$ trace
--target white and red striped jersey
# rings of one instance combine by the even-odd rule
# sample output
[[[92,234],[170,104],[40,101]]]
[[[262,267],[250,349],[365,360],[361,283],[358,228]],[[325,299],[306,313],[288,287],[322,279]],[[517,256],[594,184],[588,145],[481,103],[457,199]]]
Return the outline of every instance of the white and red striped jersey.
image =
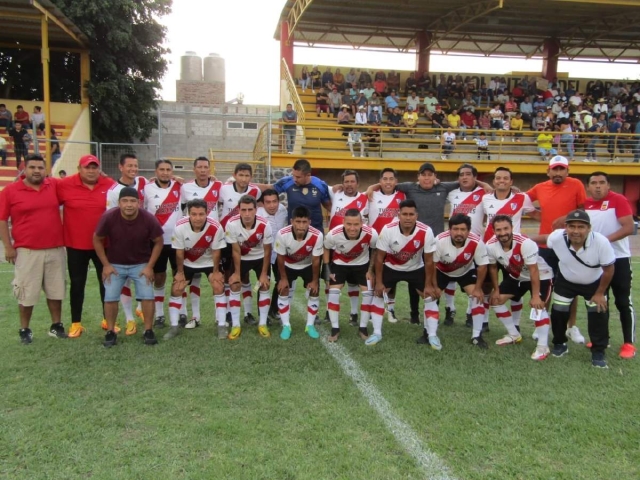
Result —
[[[328,250],[332,250],[332,262],[336,264],[349,266],[364,265],[368,264],[370,260],[370,249],[375,249],[378,237],[376,232],[369,226],[363,225],[358,238],[352,240],[347,238],[343,224],[327,233],[324,240],[324,247]]]
[[[155,215],[163,229],[164,244],[171,244],[172,235],[178,220],[183,216],[181,210],[181,194],[180,196],[181,185],[175,181],[171,180],[167,188],[161,188],[157,182],[146,184],[144,188],[144,209]]]
[[[185,203],[195,199],[203,199],[207,204],[207,211],[208,217],[218,221],[218,205],[220,188],[222,187],[222,182],[209,180],[208,183],[205,187],[200,187],[195,180],[192,180],[183,184],[181,190],[182,201]]]
[[[484,211],[487,217],[487,225],[485,230],[484,239],[486,243],[494,234],[491,224],[492,218],[497,215],[506,215],[511,217],[513,226],[513,233],[520,233],[521,229],[521,221],[523,213],[536,210],[532,202],[526,193],[519,192],[517,193],[511,191],[506,199],[500,200],[495,197],[495,192],[485,194],[482,201]]]
[[[457,214],[464,214],[470,217],[471,221],[471,232],[482,237],[483,232],[484,210],[482,200],[485,193],[484,189],[478,186],[472,191],[463,192],[460,188],[452,190],[447,196],[447,200],[451,206],[450,216]]]
[[[240,247],[242,260],[256,260],[264,258],[264,245],[273,244],[273,235],[271,227],[268,221],[260,216],[256,216],[254,223],[251,228],[246,228],[243,223],[240,215],[236,215],[228,220],[225,230],[225,239],[228,244],[238,243]]]
[[[292,230],[292,226],[287,226],[279,231],[276,235],[274,248],[277,254],[285,257],[285,265],[291,269],[300,270],[304,269],[312,264],[312,256],[323,256],[323,234],[317,229],[310,227],[302,241],[296,239]]]
[[[408,235],[404,235],[400,228],[399,221],[396,220],[382,228],[378,240],[376,249],[386,252],[384,263],[388,267],[398,271],[413,271],[424,267],[423,253],[431,253],[435,251],[435,240],[431,228],[421,222],[417,222],[412,232]]]
[[[148,183],[145,177],[138,176],[134,178],[134,183],[131,185],[126,185],[118,181],[112,185],[107,193],[107,203],[106,208],[110,209],[118,206],[119,196],[121,190],[126,187],[132,187],[136,189],[141,203],[142,204],[144,197],[144,188]]]
[[[607,236],[619,230],[622,226],[618,220],[622,217],[633,215],[630,204],[626,197],[620,194],[610,191],[602,200],[595,200],[590,197],[585,201],[584,208],[590,217],[592,230],[601,234]],[[626,237],[611,243],[617,258],[629,258],[631,254],[630,250],[629,237]]]
[[[241,197],[245,195],[249,195],[257,199],[261,196],[261,191],[255,184],[249,184],[245,192],[237,192],[235,182],[230,182],[222,185],[219,191],[219,202],[220,206],[219,211],[220,224],[225,227],[230,218],[240,213],[238,204]]]
[[[369,208],[369,225],[379,234],[384,226],[392,222],[397,219],[399,211],[399,206],[402,201],[406,199],[405,193],[397,191],[388,195],[383,194],[380,190],[373,193],[373,200],[370,201]]]
[[[452,241],[450,231],[445,231],[436,237],[436,247],[434,257],[435,266],[440,271],[451,277],[461,277],[477,266],[485,265],[489,264],[486,248],[479,235],[470,232],[463,246],[459,248],[454,245]]]
[[[177,222],[172,239],[172,247],[177,250],[184,250],[184,265],[193,268],[204,268],[213,266],[212,250],[220,250],[226,247],[226,243],[224,239],[224,231],[221,225],[216,221],[208,217],[206,222],[200,232],[194,232],[188,217],[183,217]]]
[[[361,214],[366,223],[366,218],[369,214],[369,203],[366,194],[358,192],[355,196],[351,197],[347,196],[344,191],[334,193],[331,188],[329,189],[332,205],[330,217],[329,231],[343,224],[345,214],[348,209],[357,209]]]
[[[548,280],[553,278],[553,271],[543,258],[538,255],[538,246],[534,241],[520,234],[514,234],[510,250],[505,251],[500,242],[495,235],[486,243],[489,264],[500,264],[511,277],[519,281],[531,281],[530,272],[528,266],[537,264],[539,273],[540,280]]]

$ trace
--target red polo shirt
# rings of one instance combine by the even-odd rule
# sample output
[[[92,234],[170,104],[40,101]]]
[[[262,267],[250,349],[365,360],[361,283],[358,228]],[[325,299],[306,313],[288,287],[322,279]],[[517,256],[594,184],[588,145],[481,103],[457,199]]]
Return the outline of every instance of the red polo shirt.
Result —
[[[7,221],[11,218],[13,243],[14,248],[25,248],[37,250],[60,247],[64,245],[62,224],[60,214],[56,182],[48,178],[44,179],[38,191],[22,181],[26,178],[22,175],[18,181],[6,186],[0,193],[0,220]]]
[[[78,173],[58,181],[58,196],[64,207],[63,213],[64,245],[78,250],[93,250],[93,234],[99,221],[107,206],[107,193],[109,189],[115,182],[111,179],[101,175],[92,189],[83,184]]]

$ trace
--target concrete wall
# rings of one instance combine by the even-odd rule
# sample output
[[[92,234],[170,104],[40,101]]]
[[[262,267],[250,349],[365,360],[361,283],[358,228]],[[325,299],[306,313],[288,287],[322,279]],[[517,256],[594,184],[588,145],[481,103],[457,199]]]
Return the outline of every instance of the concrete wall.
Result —
[[[223,105],[225,102],[225,82],[213,82],[176,80],[176,98],[178,103],[184,103],[194,105]]]

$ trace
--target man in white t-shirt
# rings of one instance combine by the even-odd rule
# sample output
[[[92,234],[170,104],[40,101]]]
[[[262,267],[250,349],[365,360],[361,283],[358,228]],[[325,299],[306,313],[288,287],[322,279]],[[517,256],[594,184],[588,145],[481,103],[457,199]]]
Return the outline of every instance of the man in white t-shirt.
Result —
[[[456,144],[456,135],[449,126],[443,134],[441,138],[441,143],[442,151],[441,160],[447,160],[450,154],[455,150]]]

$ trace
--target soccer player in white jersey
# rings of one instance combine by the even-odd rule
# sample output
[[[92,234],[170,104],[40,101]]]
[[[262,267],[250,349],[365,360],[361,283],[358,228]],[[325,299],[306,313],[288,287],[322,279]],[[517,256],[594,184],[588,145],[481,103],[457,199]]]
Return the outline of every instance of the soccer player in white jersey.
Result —
[[[263,206],[258,206],[258,215],[268,221],[271,227],[272,232],[276,233],[289,224],[287,208],[281,203],[277,192],[272,189],[263,190],[261,199]],[[277,288],[273,288],[268,316],[267,325],[270,326],[272,319],[275,319],[278,313],[277,304],[278,293]],[[271,259],[271,266],[274,277],[275,285],[277,285],[279,278],[279,273],[277,267],[277,253],[272,248]],[[294,286],[291,290],[295,290]]]
[[[330,287],[327,299],[328,310],[332,328],[328,341],[333,342],[338,340],[340,333],[339,319],[340,301],[340,292],[345,283],[357,285],[362,292],[361,316],[359,322],[360,335],[364,340],[368,339],[368,325],[373,297],[373,287],[375,280],[373,269],[374,263],[370,261],[370,250],[375,250],[378,234],[370,227],[363,224],[362,216],[359,210],[355,208],[350,208],[343,214],[343,224],[334,228],[324,238],[324,263],[327,269]]]
[[[395,169],[387,167],[381,170],[379,180],[380,190],[372,192],[372,197],[369,208],[369,224],[376,232],[379,235],[383,227],[398,218],[399,206],[402,201],[406,199],[405,193],[396,190],[397,182],[397,173]],[[387,309],[387,318],[390,323],[396,323],[397,319],[395,315],[395,289],[391,289],[385,296],[385,301]]]
[[[493,309],[507,330],[507,335],[496,341],[496,345],[506,345],[520,343],[522,339],[519,328],[514,324],[512,316],[505,304],[508,299],[521,299],[527,292],[531,293],[530,305],[537,335],[537,347],[530,357],[534,360],[541,361],[549,356],[548,339],[550,320],[545,306],[551,295],[553,274],[552,269],[538,253],[538,246],[534,241],[522,235],[513,233],[512,220],[509,216],[500,214],[493,217],[492,226],[495,234],[486,244],[489,263],[489,274],[493,288],[490,300]],[[498,273],[498,264],[504,268],[503,279],[499,284]]]
[[[435,266],[434,281],[438,289],[437,294],[453,280],[472,298],[472,308],[471,313],[473,322],[471,343],[483,349],[489,348],[486,342],[481,336],[484,317],[484,297],[482,286],[486,277],[488,260],[485,246],[479,236],[471,232],[471,218],[464,214],[457,214],[449,217],[449,229],[436,237],[434,259]],[[438,306],[436,302],[436,296],[425,301],[425,321],[427,329],[421,343],[430,343],[432,348],[441,349],[440,342],[436,334],[439,317]]]
[[[330,216],[329,231],[343,224],[345,212],[352,208],[358,210],[365,219],[369,216],[369,203],[366,194],[358,191],[359,183],[359,174],[354,170],[345,170],[342,174],[342,190],[333,193],[333,189],[329,189],[332,206]],[[350,324],[353,326],[358,326],[358,313],[360,288],[358,284],[347,283],[347,290],[351,305],[350,317]],[[326,284],[325,294],[328,294],[329,286],[330,282]]]
[[[217,221],[207,216],[208,205],[204,199],[195,199],[187,202],[187,216],[178,221],[172,237],[172,246],[176,252],[176,272],[174,276],[169,303],[170,330],[165,334],[164,339],[171,339],[179,335],[179,314],[182,303],[182,294],[196,274],[204,274],[209,281],[212,288],[216,306],[215,313],[219,331],[221,327],[226,331],[225,319],[226,315],[226,302],[224,298],[224,280],[220,268],[220,252],[226,245],[224,238],[224,231]],[[195,324],[192,328],[196,328],[200,323],[199,319]]]
[[[374,267],[376,279],[374,297],[371,308],[371,318],[374,330],[365,342],[369,346],[377,344],[382,338],[382,319],[384,312],[384,302],[383,295],[402,281],[406,281],[410,289],[414,289],[420,297],[427,299],[436,297],[436,289],[433,283],[434,273],[433,253],[435,249],[434,237],[431,228],[417,220],[418,215],[415,200],[405,200],[400,203],[399,219],[384,226],[378,238]],[[426,309],[427,300],[425,300],[425,317]]]
[[[308,208],[300,206],[293,209],[291,213],[291,225],[282,229],[277,233],[274,247],[277,254],[277,261],[280,279],[277,285],[278,293],[278,307],[283,327],[280,336],[284,340],[288,340],[291,335],[289,290],[293,281],[298,278],[302,278],[308,295],[307,306],[307,315],[305,331],[309,337],[316,339],[320,337],[314,325],[319,306],[319,281],[321,260],[323,253],[323,233],[310,225],[311,219],[311,214]]]
[[[447,196],[447,200],[451,207],[450,212],[450,216],[457,214],[464,214],[469,216],[471,220],[471,232],[479,236],[483,236],[483,231],[484,211],[482,203],[482,199],[485,193],[484,188],[480,187],[477,182],[478,171],[472,164],[462,164],[457,171],[459,186],[460,187],[449,192]],[[453,324],[455,318],[456,310],[454,298],[456,285],[456,282],[452,282],[444,289],[445,305],[445,316],[444,325],[448,326]],[[468,327],[472,327],[471,308],[471,299],[469,299],[467,310],[467,316],[466,323]]]
[[[143,177],[138,175],[139,170],[138,159],[134,153],[126,153],[121,155],[118,167],[121,175],[117,182],[111,187],[107,193],[107,209],[118,207],[119,195],[121,190],[126,187],[134,187],[138,193],[141,204],[143,206],[144,192],[144,187],[149,182]],[[127,328],[125,332],[129,335],[135,334],[137,329],[133,309],[131,288],[131,280],[127,280],[122,290],[120,298],[125,316]],[[138,303],[135,313],[138,317],[143,318],[141,305]],[[103,331],[108,329],[106,321],[103,319],[102,326]],[[120,328],[116,325],[114,330],[117,334]]]
[[[219,215],[221,225],[225,228],[228,221],[239,213],[239,200],[244,195],[250,195],[257,199],[260,199],[260,190],[255,184],[251,183],[252,177],[252,168],[250,164],[244,163],[240,163],[235,166],[233,175],[234,181],[221,185],[219,196]],[[245,322],[249,325],[258,324],[252,314],[252,290],[250,284],[243,284],[241,288],[245,313]],[[230,244],[222,255],[222,263],[225,275],[225,293],[229,301],[230,291],[228,280],[233,268],[232,251]],[[228,323],[232,323],[229,314],[227,316]],[[230,312],[230,307],[228,304],[228,312]]]
[[[182,202],[188,203],[190,200],[201,199],[205,201],[207,205],[207,213],[208,217],[218,221],[218,207],[219,193],[222,183],[219,181],[211,179],[211,175],[210,160],[201,156],[194,160],[193,168],[195,179],[182,184],[181,192]],[[196,274],[191,281],[189,287],[192,310],[192,318],[187,324],[186,317],[181,315],[180,321],[184,323],[184,328],[194,328],[199,324],[200,318],[200,283],[201,275]],[[186,289],[183,293],[182,303],[186,314]],[[181,207],[184,211],[185,204]]]
[[[175,251],[170,244],[177,221],[182,218],[181,205],[181,185],[173,179],[173,165],[169,160],[161,159],[155,162],[155,182],[147,184],[144,188],[144,208],[156,216],[163,230],[164,245],[160,256],[154,267],[155,326],[159,328],[164,327],[165,322],[164,307],[167,262],[171,265],[172,272],[176,272],[176,260]]]
[[[264,338],[269,338],[270,334],[267,324],[267,318],[270,302],[270,264],[273,241],[273,233],[270,225],[264,218],[257,216],[257,201],[252,195],[243,195],[239,201],[239,214],[228,220],[225,230],[226,242],[232,246],[233,273],[229,278],[231,293],[229,300],[229,306],[232,319],[232,329],[228,336],[228,340],[236,340],[241,336],[240,315],[240,297],[241,285],[250,284],[250,272],[253,271],[258,279],[259,287],[259,320],[258,333]]]

